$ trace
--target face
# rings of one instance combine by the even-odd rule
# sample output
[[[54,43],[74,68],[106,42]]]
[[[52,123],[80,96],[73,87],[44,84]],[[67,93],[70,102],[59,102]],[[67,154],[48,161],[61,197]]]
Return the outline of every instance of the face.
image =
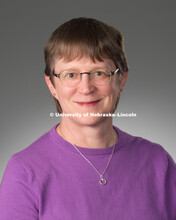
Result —
[[[47,84],[52,94],[55,94],[55,98],[59,101],[63,113],[67,114],[74,113],[78,113],[82,115],[88,113],[89,116],[91,112],[92,113],[112,113],[120,96],[120,92],[123,88],[124,84],[124,79],[118,78],[122,75],[117,74],[113,75],[110,82],[108,84],[101,86],[94,85],[87,74],[83,74],[80,83],[74,87],[70,87],[66,86],[61,83],[59,78],[54,77],[54,87],[48,77],[46,75],[45,77]],[[117,69],[116,68],[112,60],[108,59],[104,59],[103,62],[98,61],[94,62],[90,59],[86,57],[79,60],[74,60],[70,62],[66,62],[63,60],[58,60],[56,61],[54,70],[57,75],[65,70],[73,69],[82,72],[90,72],[96,69],[96,70],[108,69],[113,72]],[[101,120],[106,119],[101,117],[73,117],[69,119],[79,121],[82,123],[96,123]],[[61,119],[64,120],[64,117]]]

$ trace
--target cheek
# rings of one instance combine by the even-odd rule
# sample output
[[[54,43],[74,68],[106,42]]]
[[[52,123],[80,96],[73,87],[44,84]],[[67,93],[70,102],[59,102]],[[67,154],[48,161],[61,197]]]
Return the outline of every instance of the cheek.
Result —
[[[115,81],[112,85],[107,88],[107,93],[110,98],[112,101],[116,101],[117,99],[120,95],[120,87],[118,82],[115,83]]]
[[[116,109],[119,101],[120,95],[120,90],[119,81],[118,83],[117,81],[115,85],[115,81],[114,83],[111,87],[111,88],[108,89],[109,95],[108,103],[109,107],[109,111],[111,112],[115,112]]]
[[[112,89],[115,96],[118,97],[120,96],[120,83],[118,78],[117,77],[114,83],[113,81]]]
[[[61,104],[68,100],[72,97],[74,93],[73,89],[64,87],[60,86],[62,87],[58,87],[56,91],[57,91],[57,95],[59,103]]]

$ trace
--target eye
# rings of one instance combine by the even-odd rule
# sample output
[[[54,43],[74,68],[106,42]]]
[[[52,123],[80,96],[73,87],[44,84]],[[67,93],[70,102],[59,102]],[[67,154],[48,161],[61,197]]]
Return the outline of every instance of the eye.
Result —
[[[77,76],[77,74],[75,73],[69,72],[71,73],[66,73],[64,74],[64,78],[76,78]]]
[[[94,77],[101,78],[99,77],[103,78],[106,78],[110,76],[111,75],[107,72],[109,71],[96,71],[93,73]]]
[[[100,71],[96,71],[94,74],[96,75],[94,76],[101,76],[106,75],[104,72]]]
[[[72,78],[76,75],[73,73],[69,73],[68,76],[70,78]]]

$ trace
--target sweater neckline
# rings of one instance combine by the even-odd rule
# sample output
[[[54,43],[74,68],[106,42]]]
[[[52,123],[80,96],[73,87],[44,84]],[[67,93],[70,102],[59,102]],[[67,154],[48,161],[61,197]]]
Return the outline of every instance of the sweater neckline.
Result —
[[[56,129],[57,127],[60,123],[57,124],[51,128],[50,133],[51,137],[53,138],[54,142],[58,147],[63,148],[68,151],[79,154],[75,149],[72,144],[64,139],[57,133]],[[106,148],[88,148],[82,147],[75,145],[79,150],[79,151],[85,155],[107,155],[111,154],[113,149],[114,145]],[[113,126],[118,135],[118,139],[115,145],[115,149],[114,152],[120,149],[123,144],[124,140],[123,139],[123,133],[120,129],[115,126]]]

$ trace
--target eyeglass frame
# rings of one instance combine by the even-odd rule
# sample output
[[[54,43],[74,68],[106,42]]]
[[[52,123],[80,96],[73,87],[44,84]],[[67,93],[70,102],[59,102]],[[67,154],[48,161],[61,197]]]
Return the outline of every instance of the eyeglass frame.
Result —
[[[63,83],[62,83],[64,86],[73,87],[77,86],[80,82],[82,78],[81,78],[83,74],[88,74],[89,76],[90,81],[92,79],[90,77],[91,73],[92,72],[83,72],[79,73],[80,75],[80,79],[79,83],[73,86],[64,85]],[[114,71],[110,71],[111,75],[110,73],[110,79],[107,83],[103,85],[102,86],[106,85],[107,84],[110,82],[111,78],[111,76],[115,75],[116,73],[120,74],[121,73],[117,71],[121,70],[118,68]],[[57,74],[56,74],[53,69],[52,73],[55,77],[59,78],[61,82],[60,74],[61,76],[61,73]],[[99,85],[100,86],[102,85]]]

